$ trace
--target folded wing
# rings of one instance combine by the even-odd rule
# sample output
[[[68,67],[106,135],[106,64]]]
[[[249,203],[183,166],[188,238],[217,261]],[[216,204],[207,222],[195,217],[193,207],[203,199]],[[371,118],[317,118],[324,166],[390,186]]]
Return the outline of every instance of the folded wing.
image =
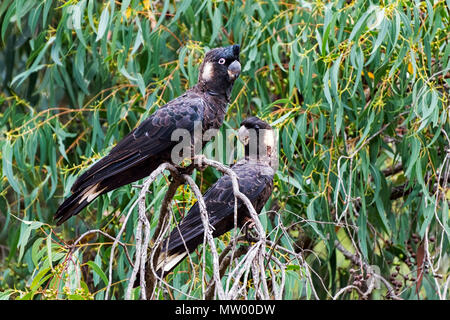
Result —
[[[190,98],[186,96],[181,96],[157,111],[144,121],[123,139],[110,151],[108,155],[98,161],[76,180],[71,190],[72,194],[58,209],[55,215],[58,225],[79,212],[87,205],[100,195],[124,185],[138,180],[147,176],[164,161],[170,161],[170,153],[172,149],[178,142],[172,140],[172,134],[175,129],[184,129],[192,133],[196,124],[201,123],[203,116],[203,101],[199,98]]]
[[[188,213],[181,222],[171,233],[162,245],[162,252],[159,257],[156,270],[162,275],[172,270],[177,264],[181,262],[186,255],[194,250],[199,244],[203,243],[204,233],[199,207],[197,202],[192,207]],[[234,203],[235,199],[233,191],[231,178],[228,176],[222,176],[203,196],[209,217],[209,223],[214,228],[213,236],[217,237],[227,232],[233,228],[235,224],[234,217]],[[258,213],[259,213],[266,202],[272,190],[272,182],[273,176],[264,174],[258,169],[251,165],[245,165],[234,169],[238,176],[239,187],[240,191],[246,195],[252,203]],[[241,200],[238,200],[238,218],[237,225],[241,226],[243,222],[243,218],[249,215],[246,207]]]

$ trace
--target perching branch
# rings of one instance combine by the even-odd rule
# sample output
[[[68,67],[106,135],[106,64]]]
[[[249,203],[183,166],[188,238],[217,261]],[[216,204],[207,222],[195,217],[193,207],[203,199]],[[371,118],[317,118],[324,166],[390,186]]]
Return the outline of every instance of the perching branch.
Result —
[[[161,206],[159,219],[158,224],[154,233],[154,244],[150,259],[149,264],[145,270],[145,274],[141,274],[141,278],[142,277],[146,278],[148,284],[140,287],[145,289],[148,297],[152,297],[156,286],[156,282],[159,280],[154,269],[161,250],[159,243],[162,243],[162,238],[165,233],[171,224],[168,223],[169,214],[171,211],[171,202],[176,193],[177,189],[182,183],[182,181],[177,170],[174,166],[171,170],[173,180],[170,184],[167,192],[166,193]]]
[[[286,265],[290,260],[285,263],[280,261],[273,252],[273,247],[268,246],[265,231],[251,202],[239,189],[238,177],[230,168],[220,163],[201,156],[194,159],[193,168],[204,168],[204,166],[211,166],[231,178],[236,204],[238,200],[245,205],[254,223],[255,242],[247,246],[242,246],[236,251],[237,244],[246,238],[238,237],[231,241],[220,256],[213,237],[213,227],[210,225],[206,205],[200,190],[193,179],[187,174],[185,169],[178,168],[168,163],[164,163],[154,171],[142,186],[138,197],[129,210],[123,225],[116,238],[111,251],[109,277],[111,284],[114,251],[125,228],[132,211],[138,205],[139,217],[135,229],[136,250],[130,278],[126,293],[126,299],[130,299],[134,284],[139,284],[141,288],[140,299],[151,299],[155,294],[155,290],[162,285],[182,293],[191,298],[193,297],[171,286],[156,274],[155,268],[161,249],[161,245],[165,236],[169,230],[170,222],[171,203],[179,186],[185,183],[189,185],[198,200],[202,222],[205,231],[204,245],[208,244],[209,250],[203,250],[204,254],[212,254],[213,271],[211,280],[202,279],[202,299],[212,299],[216,293],[218,299],[237,299],[245,294],[248,284],[247,280],[251,273],[255,289],[255,297],[262,299],[281,299],[283,295]],[[153,234],[153,239],[150,240],[150,225],[145,206],[145,198],[148,193],[149,187],[164,170],[170,170],[172,179],[161,206],[158,224]],[[107,287],[105,298],[109,297],[110,283]],[[228,277],[225,286],[221,283],[224,276]],[[272,283],[270,287],[267,281],[271,278]],[[237,212],[237,206],[235,206],[235,219]],[[203,268],[205,268],[205,260],[203,260]]]
[[[204,200],[200,190],[191,177],[187,175],[182,176],[192,189],[194,193],[198,200],[202,222],[205,231],[204,234],[210,247],[213,257],[213,276],[216,286],[218,293],[219,299],[221,300],[225,299],[225,293],[221,285],[219,270],[219,258],[217,253],[217,249],[214,242],[212,234],[213,234],[212,227],[209,223],[209,219]],[[205,290],[202,291],[205,292]]]
[[[163,163],[154,171],[153,171],[149,177],[144,183],[137,199],[130,208],[121,228],[112,246],[110,255],[109,270],[109,279],[107,287],[106,286],[105,300],[108,300],[109,296],[109,292],[112,282],[112,273],[114,257],[114,252],[116,247],[119,242],[119,240],[123,233],[126,227],[128,220],[137,204],[142,200],[145,199],[146,194],[149,187],[159,174],[160,174],[165,170],[174,166],[168,163]],[[134,268],[139,268],[140,256],[135,258],[138,260],[134,262]],[[126,292],[131,294],[131,288]],[[126,299],[130,299],[130,296],[126,296]],[[139,218],[140,222],[138,224],[143,222]],[[141,235],[139,233],[138,237]]]
[[[371,267],[365,262],[344,248],[342,244],[336,239],[335,244],[336,248],[348,259],[352,261],[353,264],[357,265],[361,265],[367,274],[374,278],[376,278],[383,282],[387,289],[387,293],[389,297],[395,300],[404,300],[397,296],[394,289],[389,282],[380,275],[373,271]],[[373,280],[369,282],[368,289],[363,293],[358,287],[351,285],[344,288],[339,291],[333,298],[335,300],[343,293],[350,289],[356,289],[362,297],[366,297],[373,291],[374,287],[374,282]]]

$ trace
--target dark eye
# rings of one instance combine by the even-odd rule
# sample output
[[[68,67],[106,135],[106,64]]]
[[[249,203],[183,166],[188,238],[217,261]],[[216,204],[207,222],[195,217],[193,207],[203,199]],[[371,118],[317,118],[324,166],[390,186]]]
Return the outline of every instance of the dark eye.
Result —
[[[224,58],[220,58],[218,62],[218,63],[222,65],[225,64],[226,60]]]

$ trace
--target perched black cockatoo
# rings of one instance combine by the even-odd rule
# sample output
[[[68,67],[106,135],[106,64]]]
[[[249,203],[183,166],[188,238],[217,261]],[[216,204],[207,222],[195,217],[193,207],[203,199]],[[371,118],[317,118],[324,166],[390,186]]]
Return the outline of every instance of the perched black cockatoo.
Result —
[[[216,48],[207,52],[199,70],[198,83],[182,95],[169,102],[151,115],[119,142],[108,154],[93,165],[75,181],[71,189],[72,193],[62,204],[58,209],[54,217],[59,225],[71,217],[77,214],[97,197],[110,191],[148,176],[153,171],[162,163],[171,161],[171,150],[178,142],[172,140],[172,133],[177,129],[184,129],[193,134],[194,126],[200,124],[202,132],[211,129],[221,128],[226,112],[234,82],[238,77],[242,68],[239,61],[240,45],[234,45],[223,48]]]
[[[278,158],[276,152],[276,141],[274,132],[270,125],[256,117],[252,117],[243,121],[239,130],[239,140],[245,145],[245,157],[234,164],[231,169],[237,174],[239,185],[239,190],[249,198],[257,213],[261,211],[272,192],[274,173],[278,164]],[[190,253],[196,249],[199,244],[203,243],[204,235],[204,229],[198,203],[197,201],[192,207],[180,223],[163,242],[155,269],[158,275],[163,276],[174,268]],[[235,225],[234,216],[235,199],[231,179],[228,175],[224,175],[213,185],[209,188],[203,196],[208,214],[210,225],[214,228],[213,237],[217,237],[233,229]],[[241,227],[251,220],[247,207],[242,201],[238,199],[237,226]]]

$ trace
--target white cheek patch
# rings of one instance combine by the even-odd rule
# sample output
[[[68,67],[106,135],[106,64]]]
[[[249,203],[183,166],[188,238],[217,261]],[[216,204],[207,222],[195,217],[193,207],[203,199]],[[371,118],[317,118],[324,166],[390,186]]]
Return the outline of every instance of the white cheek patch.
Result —
[[[212,63],[211,62],[207,62],[204,67],[203,70],[202,74],[202,78],[206,81],[208,81],[212,79],[214,74],[214,68]]]
[[[270,149],[273,149],[275,145],[275,139],[274,132],[271,130],[264,130],[264,145],[265,145],[272,148]]]
[[[248,129],[244,126],[241,126],[238,132],[238,136],[240,141],[245,145],[247,145],[249,141],[249,133]]]

